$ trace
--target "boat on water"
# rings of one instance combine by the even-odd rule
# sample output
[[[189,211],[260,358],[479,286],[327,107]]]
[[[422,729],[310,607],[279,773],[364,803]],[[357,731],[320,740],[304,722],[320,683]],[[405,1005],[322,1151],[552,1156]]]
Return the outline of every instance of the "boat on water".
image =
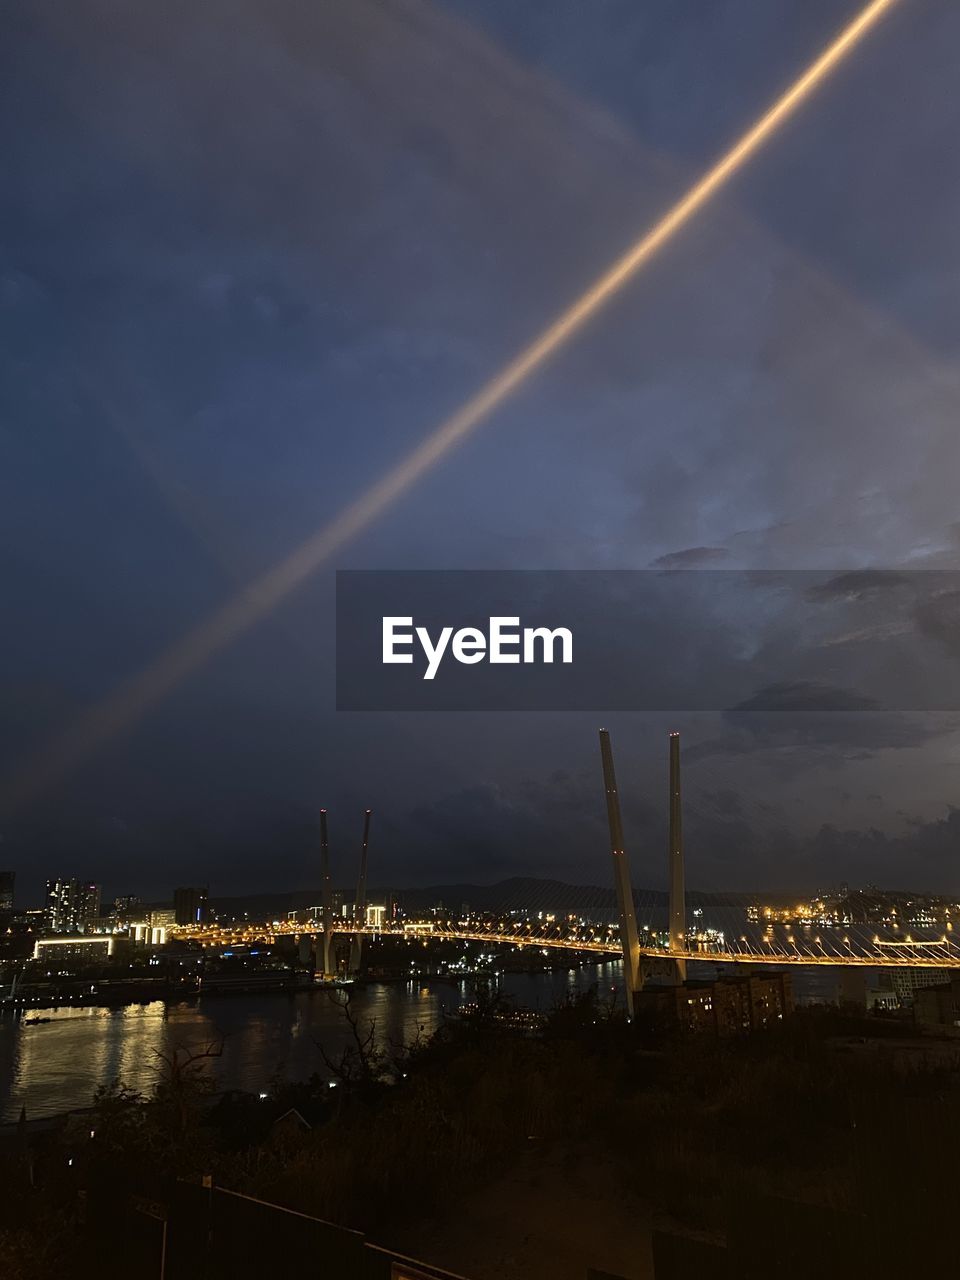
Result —
[[[477,1003],[464,1003],[455,1011],[445,1016],[455,1021],[475,1021],[484,1018],[490,1018],[499,1025],[512,1030],[534,1032],[543,1025],[545,1019],[543,1014],[527,1007],[509,1007],[497,1008],[492,1011],[482,1009]]]
[[[352,976],[342,977],[324,977],[320,975],[314,975],[313,986],[325,989],[337,989],[349,986],[354,985],[355,980]]]

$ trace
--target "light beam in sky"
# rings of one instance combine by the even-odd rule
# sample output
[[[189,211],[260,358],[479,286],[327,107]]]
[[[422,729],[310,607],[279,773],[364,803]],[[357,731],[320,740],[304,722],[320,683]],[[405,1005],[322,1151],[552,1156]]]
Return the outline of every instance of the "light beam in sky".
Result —
[[[0,792],[0,808],[26,801],[132,723],[214,654],[262,619],[330,557],[391,506],[460,441],[464,439],[586,324],[668,241],[680,231],[755,154],[851,52],[897,0],[872,0],[726,153],[616,261],[528,345],[394,467],[330,522],[161,654],[152,664],[117,687],[106,699],[91,708],[9,779]]]

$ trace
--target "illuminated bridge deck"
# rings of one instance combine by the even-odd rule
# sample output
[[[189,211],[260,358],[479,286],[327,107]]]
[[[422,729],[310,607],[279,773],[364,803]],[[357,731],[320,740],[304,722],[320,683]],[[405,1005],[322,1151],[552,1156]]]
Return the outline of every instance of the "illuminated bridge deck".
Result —
[[[679,955],[689,963],[736,964],[813,967],[832,966],[898,967],[916,969],[960,969],[960,946],[948,940],[878,940],[873,947],[842,945],[835,937],[825,941],[805,938],[788,947],[780,943],[758,946],[691,949]],[[612,959],[621,958],[620,940],[616,930],[589,929],[581,933],[553,929],[537,932],[528,927],[513,932],[487,928],[448,928],[421,921],[405,928],[357,928],[338,919],[333,926],[334,934],[381,936],[422,943],[431,940],[474,942],[525,949],[541,948],[570,950]],[[315,925],[281,923],[181,929],[178,936],[193,938],[207,945],[240,945],[254,941],[273,942],[278,934],[315,935],[323,931]],[[663,946],[641,945],[640,954],[643,959],[676,959],[678,954]]]

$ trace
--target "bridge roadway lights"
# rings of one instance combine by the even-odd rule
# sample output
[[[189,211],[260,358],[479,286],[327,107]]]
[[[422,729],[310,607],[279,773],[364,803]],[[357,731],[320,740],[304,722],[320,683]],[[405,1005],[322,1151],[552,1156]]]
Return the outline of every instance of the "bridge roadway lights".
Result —
[[[935,954],[925,958],[918,956],[891,956],[880,953],[808,954],[796,951],[782,955],[770,952],[732,951],[708,951],[686,952],[686,963],[769,965],[783,967],[843,967],[960,969],[960,948],[952,948],[948,954]],[[588,951],[603,957],[612,958],[622,954],[621,944],[568,938],[544,937],[459,929],[455,930],[433,930],[415,935],[418,941],[436,939],[501,943],[521,947],[533,946]],[[272,943],[278,934],[312,932],[301,925],[281,924],[274,928],[245,929],[232,932],[217,930],[182,930],[176,936],[194,938],[212,944],[240,943],[255,939]],[[401,928],[365,926],[359,930],[350,921],[333,925],[332,935],[351,934],[358,931],[364,934],[403,938],[410,936]],[[675,959],[667,948],[640,946],[637,956],[663,959]],[[913,943],[915,947],[937,945],[932,943]]]

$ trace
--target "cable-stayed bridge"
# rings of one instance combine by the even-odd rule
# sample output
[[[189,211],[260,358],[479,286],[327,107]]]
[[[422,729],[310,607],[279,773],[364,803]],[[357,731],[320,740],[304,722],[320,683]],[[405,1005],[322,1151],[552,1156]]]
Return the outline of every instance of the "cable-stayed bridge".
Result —
[[[960,969],[960,945],[953,940],[953,920],[935,920],[927,914],[915,924],[893,918],[880,926],[825,916],[787,920],[727,895],[686,894],[684,873],[679,733],[669,738],[669,790],[668,893],[634,893],[623,833],[611,742],[607,730],[599,731],[616,903],[615,911],[598,909],[597,890],[584,890],[581,903],[566,901],[567,911],[533,911],[511,908],[483,913],[428,911],[420,917],[375,924],[366,923],[367,859],[371,811],[365,813],[356,901],[348,918],[333,915],[326,811],[320,812],[323,904],[314,923],[297,920],[191,929],[190,934],[208,942],[273,941],[278,934],[316,934],[318,978],[336,980],[335,936],[351,937],[349,972],[359,973],[362,939],[371,935],[417,943],[436,941],[475,943],[518,949],[538,948],[621,959],[629,1007],[652,968],[680,983],[687,977],[687,966],[859,967],[938,970]]]
[[[914,940],[878,939],[872,943],[845,941],[832,930],[823,930],[814,937],[795,937],[793,942],[738,939],[736,943],[702,944],[690,941],[681,952],[664,943],[640,942],[637,949],[640,961],[655,960],[715,965],[738,964],[785,966],[840,966],[926,968],[960,968],[960,947],[947,938]],[[599,957],[622,958],[623,950],[619,929],[527,924],[504,927],[477,923],[439,924],[431,920],[414,921],[401,925],[359,926],[352,921],[336,919],[330,930],[332,936],[396,938],[412,942],[435,940],[472,942],[523,949],[536,948],[592,953]],[[196,927],[183,932],[199,939],[234,944],[274,941],[278,935],[314,933],[322,938],[322,929],[296,922],[276,922],[272,924],[248,923],[222,927]]]
[[[960,949],[948,941],[890,942],[875,945],[875,949],[854,951],[851,946],[841,948],[821,935],[811,944],[804,941],[789,949],[777,945],[703,948],[689,946],[680,952],[665,945],[640,944],[638,949],[641,960],[656,959],[714,964],[741,963],[777,965],[823,966],[852,965],[882,967],[960,968]],[[622,956],[622,947],[618,932],[607,938],[579,932],[518,930],[513,932],[469,927],[445,928],[434,927],[426,937],[522,947],[560,948],[591,952],[603,956]]]

